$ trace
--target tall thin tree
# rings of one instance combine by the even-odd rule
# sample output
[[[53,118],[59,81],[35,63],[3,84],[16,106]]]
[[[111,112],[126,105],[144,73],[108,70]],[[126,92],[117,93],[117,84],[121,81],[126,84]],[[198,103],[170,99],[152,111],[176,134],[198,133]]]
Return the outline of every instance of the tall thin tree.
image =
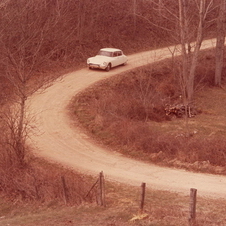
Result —
[[[216,45],[215,64],[215,85],[220,86],[221,86],[221,81],[223,65],[224,53],[225,34],[226,30],[226,1],[224,0],[220,0],[219,11],[217,22],[217,40]]]

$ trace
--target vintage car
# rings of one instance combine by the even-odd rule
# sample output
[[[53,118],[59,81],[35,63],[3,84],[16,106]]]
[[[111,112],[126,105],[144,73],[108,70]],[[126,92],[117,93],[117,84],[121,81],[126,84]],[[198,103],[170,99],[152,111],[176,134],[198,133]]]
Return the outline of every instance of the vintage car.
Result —
[[[91,69],[95,68],[99,69],[102,69],[108,71],[112,68],[121,65],[125,65],[127,62],[127,56],[124,55],[122,51],[122,50],[114,48],[102,48],[104,49],[100,49],[100,50],[96,56],[88,58],[87,60],[87,64],[90,70]]]

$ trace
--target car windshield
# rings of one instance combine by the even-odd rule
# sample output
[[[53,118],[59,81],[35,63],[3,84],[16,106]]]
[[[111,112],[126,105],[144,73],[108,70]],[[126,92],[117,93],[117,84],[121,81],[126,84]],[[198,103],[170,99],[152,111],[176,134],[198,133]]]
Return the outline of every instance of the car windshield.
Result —
[[[112,57],[112,52],[111,52],[100,50],[98,53],[98,55],[105,56]]]

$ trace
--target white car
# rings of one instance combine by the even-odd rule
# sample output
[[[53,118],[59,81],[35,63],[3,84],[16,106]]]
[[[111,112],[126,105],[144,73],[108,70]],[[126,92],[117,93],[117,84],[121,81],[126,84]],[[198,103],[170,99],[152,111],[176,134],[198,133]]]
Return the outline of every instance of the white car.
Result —
[[[87,64],[90,70],[91,69],[95,68],[102,69],[108,71],[112,68],[121,65],[125,65],[127,62],[127,57],[123,54],[122,50],[114,48],[102,48],[104,49],[100,49],[100,50],[96,56],[92,57],[87,59]]]

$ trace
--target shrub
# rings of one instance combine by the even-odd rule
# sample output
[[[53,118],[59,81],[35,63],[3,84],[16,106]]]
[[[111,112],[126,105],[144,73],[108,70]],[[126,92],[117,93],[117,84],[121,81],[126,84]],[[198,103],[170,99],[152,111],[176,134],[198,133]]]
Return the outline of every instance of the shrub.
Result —
[[[32,159],[33,164],[27,164],[27,166],[23,168],[16,168],[15,166],[7,169],[2,167],[0,169],[0,192],[12,200],[16,200],[15,199],[27,202],[31,202],[48,203],[54,200],[59,203],[64,203],[65,199],[62,178],[63,177],[65,181],[67,196],[67,204],[72,205],[78,205],[85,201],[95,201],[93,192],[88,196],[86,196],[92,184],[86,180],[83,176],[70,170],[61,168],[52,164],[46,163],[42,161]]]

